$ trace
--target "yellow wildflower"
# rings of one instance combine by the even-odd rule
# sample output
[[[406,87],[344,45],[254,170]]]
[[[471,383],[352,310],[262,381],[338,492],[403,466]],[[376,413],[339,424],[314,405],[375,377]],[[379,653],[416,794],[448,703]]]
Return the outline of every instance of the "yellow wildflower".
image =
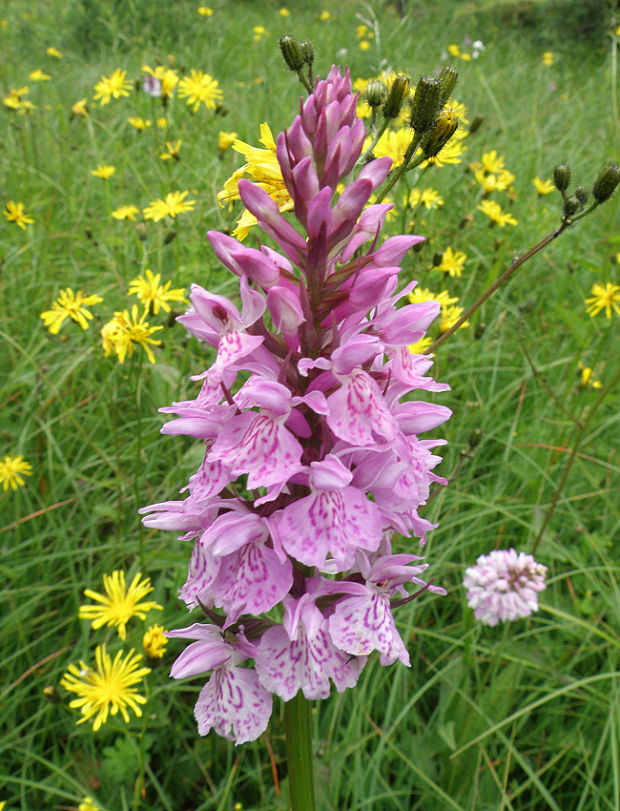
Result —
[[[448,273],[452,277],[460,277],[466,261],[467,257],[465,253],[461,251],[454,252],[451,247],[447,247],[443,252],[441,262],[437,267],[438,270]]]
[[[29,214],[24,211],[24,204],[20,202],[15,202],[10,199],[7,203],[3,213],[7,220],[14,223],[23,230],[25,230],[26,225],[35,222]]]
[[[606,319],[611,319],[612,313],[612,309],[616,314],[620,315],[620,286],[609,282],[604,285],[597,283],[594,284],[591,291],[592,297],[584,300],[587,306],[586,312],[593,317],[603,310],[605,310]]]
[[[174,89],[179,81],[179,77],[175,70],[166,67],[162,65],[158,65],[153,69],[146,65],[142,65],[142,71],[148,74],[159,82],[159,92],[151,94],[156,95],[161,94],[162,97],[166,98],[171,96]]]
[[[129,722],[128,707],[139,717],[143,714],[139,705],[145,704],[147,699],[136,691],[135,685],[141,681],[144,676],[151,672],[148,667],[139,667],[143,657],[132,649],[124,658],[122,651],[118,651],[113,662],[104,645],[97,645],[95,653],[96,669],[92,669],[80,660],[80,667],[70,664],[66,673],[60,683],[66,690],[76,693],[78,697],[70,702],[70,708],[79,708],[83,717],[77,723],[93,719],[93,731],[97,731],[107,720],[109,715],[115,715],[120,711],[125,722]]]
[[[145,129],[150,127],[152,122],[149,120],[141,117],[138,116],[134,117],[130,117],[127,122],[139,131],[143,131]]]
[[[91,170],[91,175],[104,179],[109,179],[116,171],[114,166],[108,165],[99,165],[95,170]]]
[[[144,621],[147,612],[153,609],[163,610],[161,606],[153,601],[141,602],[146,595],[153,591],[149,577],[143,579],[141,573],[135,575],[129,587],[126,589],[125,574],[122,570],[114,570],[111,575],[103,574],[103,583],[105,594],[101,594],[90,589],[85,589],[84,596],[96,600],[100,605],[84,605],[79,608],[79,619],[90,619],[93,629],[97,629],[103,626],[117,626],[119,636],[123,641],[126,637],[126,626],[130,619],[136,616]]]
[[[4,97],[3,102],[5,106],[22,114],[30,112],[35,108],[33,104],[23,97],[29,93],[29,87],[27,86],[20,88],[12,88],[9,92],[8,96]]]
[[[114,219],[120,220],[129,219],[127,220],[135,221],[140,209],[134,205],[122,205],[110,213]]]
[[[144,349],[148,359],[152,364],[156,361],[150,346],[159,346],[162,342],[151,337],[156,332],[164,328],[160,326],[150,326],[146,320],[148,313],[147,309],[140,317],[137,305],[132,305],[131,316],[127,310],[115,312],[113,319],[103,326],[101,331],[102,339],[102,345],[106,358],[113,350],[122,365],[127,356],[131,357],[137,345]]]
[[[261,25],[257,25],[253,27],[253,41],[256,42],[260,41],[263,38],[268,35],[268,33],[265,27]]]
[[[105,105],[109,103],[112,98],[119,98],[125,96],[129,96],[129,92],[132,86],[130,82],[126,80],[126,71],[117,68],[109,77],[102,76],[99,82],[95,83],[95,88],[94,100],[99,100],[100,105]]]
[[[366,51],[370,49],[371,47],[371,43],[367,40],[361,40],[359,43],[359,47],[362,51]]]
[[[200,15],[203,16],[208,17],[213,15],[213,11],[212,7],[200,6],[197,10]]]
[[[0,463],[0,482],[5,492],[9,489],[9,485],[14,491],[25,484],[23,476],[32,476],[32,468],[29,462],[25,461],[22,455],[12,456],[6,455]]]
[[[489,200],[483,200],[478,206],[477,208],[489,217],[492,225],[496,223],[499,227],[503,227],[508,224],[517,226],[518,222],[510,212],[503,212],[501,207],[497,202]]]
[[[262,149],[236,139],[231,148],[244,155],[246,163],[234,172],[232,176],[226,180],[223,188],[217,195],[218,202],[222,208],[225,203],[230,203],[239,199],[238,182],[246,173],[277,203],[281,212],[291,210],[294,204],[284,183],[276,154],[276,146],[271,130],[267,124],[263,123],[260,127],[261,136],[260,141],[266,148]],[[256,224],[256,219],[249,211],[245,210],[242,215],[233,234],[240,240],[244,239],[251,227]]]
[[[543,180],[537,176],[532,181],[537,191],[539,196],[545,195],[551,193],[555,188],[554,182],[548,179]]]
[[[481,160],[482,161],[470,163],[470,169],[477,170],[481,169],[490,174],[498,174],[506,168],[505,165],[503,156],[499,155],[496,150],[492,150],[489,152],[483,154]]]
[[[101,811],[100,807],[91,796],[87,795],[83,799],[78,806],[78,811]]]
[[[83,98],[74,103],[71,109],[72,115],[76,117],[79,116],[85,117],[88,115],[87,100],[86,98]]]
[[[218,147],[221,152],[226,151],[234,142],[238,138],[238,134],[235,132],[228,132],[220,130],[218,136]]]
[[[332,18],[330,14],[327,10],[323,10],[319,15],[319,19],[322,21],[328,21]]]
[[[505,169],[501,170],[498,174],[492,174],[486,173],[484,169],[476,169],[474,174],[477,181],[480,185],[485,193],[488,194],[494,191],[502,191],[507,189],[514,181],[515,177],[512,173]]]
[[[48,55],[59,59],[63,57],[63,55],[59,50],[52,46],[51,46],[49,47],[48,47],[46,52]]]
[[[50,75],[45,73],[40,69],[36,69],[29,74],[29,79],[36,82],[43,81],[48,81],[52,78]]]
[[[444,204],[444,200],[437,191],[431,188],[427,188],[421,192],[417,189],[413,189],[408,196],[405,197],[403,202],[413,208],[423,204],[428,209],[438,208]]]
[[[449,46],[448,44],[448,51],[450,55],[454,57],[458,57],[461,55],[461,51],[458,45],[454,44],[450,44]]]
[[[553,65],[554,61],[554,56],[553,52],[549,51],[545,51],[542,55],[542,61],[543,65],[548,66]]]
[[[382,157],[387,156],[393,159],[392,168],[396,168],[402,164],[405,153],[411,142],[414,134],[410,128],[400,128],[395,130],[387,129],[380,138],[373,150],[375,157]],[[372,137],[369,136],[365,141],[364,149],[368,148],[372,142]]]
[[[461,316],[464,310],[464,308],[455,305],[451,305],[446,307],[442,307],[441,312],[439,328],[440,333],[444,333],[453,326],[454,326]],[[460,327],[460,330],[469,326],[469,322],[465,321]]]
[[[281,7],[279,10],[279,15],[282,17],[289,17],[290,15],[290,11],[285,7]]]
[[[433,343],[433,339],[430,336],[426,335],[421,338],[415,343],[408,346],[409,351],[414,354],[424,354],[431,344]]]
[[[202,101],[208,109],[215,109],[217,105],[222,99],[222,92],[219,88],[217,80],[208,74],[200,70],[191,69],[191,75],[183,78],[179,83],[179,96],[186,98],[188,106],[193,106],[193,112],[197,112]]]
[[[178,161],[180,158],[179,152],[182,141],[182,139],[179,139],[175,142],[166,142],[167,152],[160,154],[159,157],[162,160],[168,160],[173,159]]]
[[[146,656],[150,659],[159,659],[163,657],[168,640],[165,634],[164,627],[156,624],[149,627],[143,636],[143,646]]]
[[[152,314],[157,315],[161,307],[166,313],[171,311],[168,301],[183,302],[188,303],[184,296],[185,290],[180,288],[170,290],[171,281],[167,281],[163,286],[160,284],[161,278],[161,274],[153,274],[150,269],[146,269],[144,275],[130,281],[129,285],[128,295],[136,295],[142,304],[149,309]]]
[[[88,329],[89,323],[93,318],[92,314],[87,308],[104,301],[99,295],[84,296],[81,290],[76,293],[69,287],[61,291],[57,299],[53,302],[51,310],[42,312],[40,316],[51,334],[58,334],[67,317],[79,324],[83,330]]]
[[[184,200],[189,192],[174,191],[167,194],[165,200],[158,199],[149,204],[144,210],[145,219],[151,219],[156,222],[167,216],[175,218],[178,214],[193,210],[196,200]]]
[[[166,129],[168,125],[168,122],[166,117],[161,117],[157,119],[156,123],[158,127],[162,129]]]
[[[593,377],[594,373],[592,368],[587,366],[582,361],[578,361],[578,368],[581,374],[581,386],[584,387],[589,386],[596,389],[602,388],[602,382],[599,380]]]

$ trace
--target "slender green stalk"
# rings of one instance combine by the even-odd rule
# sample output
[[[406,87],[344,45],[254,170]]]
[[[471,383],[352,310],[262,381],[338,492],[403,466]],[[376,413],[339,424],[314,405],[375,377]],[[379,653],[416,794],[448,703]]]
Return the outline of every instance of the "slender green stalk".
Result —
[[[311,703],[300,690],[294,698],[285,704],[285,720],[287,759],[291,807],[292,811],[315,811],[313,775],[311,718]]]

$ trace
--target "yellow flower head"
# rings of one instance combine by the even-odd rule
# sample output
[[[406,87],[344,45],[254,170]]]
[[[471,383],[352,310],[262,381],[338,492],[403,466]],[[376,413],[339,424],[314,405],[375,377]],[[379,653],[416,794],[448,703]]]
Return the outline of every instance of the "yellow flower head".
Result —
[[[585,311],[593,317],[605,309],[606,319],[611,319],[612,313],[612,309],[616,314],[620,315],[620,286],[607,281],[604,286],[598,283],[594,284],[591,291],[592,297],[585,300],[587,307]]]
[[[265,27],[261,25],[257,25],[253,27],[253,41],[256,42],[260,41],[263,37],[267,36],[267,31]]]
[[[581,386],[585,387],[589,386],[596,389],[602,388],[602,383],[599,379],[595,379],[593,369],[587,366],[582,361],[578,361],[578,368],[581,374]]]
[[[52,46],[51,46],[47,48],[46,53],[50,56],[60,59],[64,56],[63,55],[59,50]]]
[[[200,15],[203,16],[208,17],[213,15],[213,9],[209,7],[204,6],[200,6],[197,10]]]
[[[551,66],[553,64],[554,60],[554,56],[553,52],[549,51],[547,51],[542,54],[542,59],[543,65],[547,66]]]
[[[87,99],[83,98],[74,103],[71,110],[73,116],[80,116],[84,117],[88,116]]]
[[[128,310],[115,312],[113,319],[103,326],[101,331],[103,348],[106,358],[113,350],[117,357],[118,361],[122,364],[127,356],[132,356],[136,346],[141,346],[144,350],[148,359],[152,364],[156,361],[150,346],[159,346],[162,342],[151,337],[156,332],[164,328],[160,326],[150,326],[146,320],[148,313],[147,309],[139,316],[138,305],[132,305],[131,316]]]
[[[175,142],[166,142],[167,152],[160,154],[159,157],[162,160],[170,160],[168,159],[180,160],[179,152],[182,141],[182,139],[179,139]]]
[[[145,64],[141,70],[159,81],[161,96],[165,98],[170,97],[179,80],[178,74],[172,69],[159,64],[154,70]]]
[[[555,188],[554,182],[548,179],[544,180],[537,176],[532,181],[537,191],[539,196],[545,195],[551,193]]]
[[[168,125],[168,122],[166,117],[159,117],[156,122],[157,126],[161,129],[166,129]]]
[[[116,570],[110,575],[103,574],[103,582],[105,595],[86,589],[83,595],[97,601],[99,605],[88,605],[80,606],[78,618],[90,620],[93,628],[97,629],[105,625],[117,627],[119,636],[123,641],[126,637],[126,625],[132,617],[136,616],[144,620],[148,611],[152,609],[162,610],[161,606],[153,601],[141,602],[146,595],[153,591],[149,578],[142,579],[141,573],[136,574],[127,590],[125,583],[125,575],[123,571]]]
[[[94,315],[86,308],[104,301],[99,295],[84,296],[81,290],[74,293],[70,287],[60,291],[58,298],[52,305],[52,309],[41,313],[40,315],[51,334],[58,334],[65,320],[70,318],[86,330]]]
[[[44,81],[48,81],[52,78],[50,75],[45,73],[40,69],[36,69],[29,74],[29,80],[37,82]]]
[[[127,122],[132,126],[139,131],[143,131],[145,129],[150,127],[152,122],[149,120],[141,117],[135,116],[137,117],[130,117]]]
[[[491,151],[483,154],[480,162],[473,162],[470,166],[471,169],[481,169],[490,174],[497,174],[506,168],[505,165],[503,156],[499,155],[496,150],[491,150]]]
[[[491,219],[491,224],[496,224],[502,227],[508,224],[517,226],[518,222],[510,212],[503,212],[501,207],[497,202],[489,200],[484,200],[476,207]]]
[[[222,92],[219,88],[217,80],[208,74],[200,70],[191,69],[191,75],[183,78],[179,83],[179,96],[187,99],[186,103],[190,106],[192,106],[193,112],[197,112],[202,101],[207,109],[216,109],[217,104],[222,100]]]
[[[126,80],[126,71],[117,68],[109,77],[102,76],[99,82],[95,83],[95,88],[94,100],[98,100],[101,106],[109,103],[112,98],[119,98],[125,96],[129,96],[129,92],[132,86],[130,82]]]
[[[155,315],[162,309],[166,312],[170,312],[169,301],[188,303],[184,295],[184,289],[170,289],[171,281],[167,281],[161,286],[161,274],[153,274],[150,269],[146,269],[144,274],[131,281],[127,295],[136,295],[145,308]]]
[[[29,462],[25,461],[22,455],[18,455],[13,457],[6,455],[0,463],[0,482],[5,492],[11,487],[14,491],[25,484],[23,476],[32,476],[32,468]]]
[[[34,221],[32,217],[24,211],[24,204],[20,202],[16,203],[10,199],[7,203],[3,213],[7,220],[14,223],[23,230],[25,230],[27,224],[33,223]]]
[[[158,659],[163,657],[166,646],[168,642],[163,626],[155,624],[149,627],[143,637],[143,646],[146,656],[150,659]]]
[[[386,156],[391,158],[393,162],[391,167],[395,168],[401,165],[403,161],[405,153],[413,138],[413,133],[411,129],[405,127],[394,130],[387,129],[380,138],[373,150],[375,157],[382,157]],[[367,149],[370,145],[372,141],[372,137],[368,137],[363,148]]]
[[[409,196],[404,198],[404,203],[409,205],[412,209],[422,204],[428,209],[438,208],[444,204],[444,201],[437,191],[431,188],[421,191],[414,189],[410,192]]]
[[[330,14],[327,10],[323,10],[319,15],[319,19],[322,21],[328,21],[332,18]]]
[[[505,169],[496,174],[486,173],[484,169],[476,169],[474,174],[477,182],[479,183],[485,193],[488,194],[494,191],[503,191],[510,187],[516,177],[512,173]]]
[[[115,167],[110,165],[99,165],[95,170],[91,170],[91,175],[101,178],[105,179],[109,179],[115,172]]]
[[[294,205],[293,201],[284,183],[276,154],[276,146],[271,130],[267,124],[263,123],[260,128],[261,137],[260,142],[267,148],[263,149],[258,148],[239,140],[235,141],[232,146],[234,150],[244,155],[246,163],[234,172],[232,176],[226,181],[223,188],[216,196],[221,207],[226,203],[230,204],[234,201],[240,199],[238,188],[238,181],[247,173],[254,182],[264,189],[277,204],[281,212],[291,210]],[[256,219],[247,209],[242,215],[233,234],[236,238],[243,240],[252,226],[256,224]]]
[[[101,811],[100,807],[93,798],[88,795],[83,798],[83,799],[78,806],[78,811]]]
[[[463,153],[467,150],[467,146],[463,142],[469,131],[459,128],[436,155],[428,159],[420,164],[421,169],[431,165],[439,167],[451,164],[457,164],[461,163]],[[421,154],[422,150],[417,150],[416,155],[418,158]]]
[[[79,669],[76,665],[71,664],[60,683],[66,690],[76,693],[78,697],[70,702],[69,706],[80,710],[83,717],[77,723],[93,719],[93,731],[97,731],[107,720],[109,715],[115,715],[120,711],[125,722],[129,722],[128,708],[132,710],[138,718],[143,714],[139,705],[146,703],[146,698],[139,694],[135,686],[151,671],[149,667],[140,667],[143,657],[132,649],[125,657],[122,651],[118,651],[113,662],[104,644],[97,646],[95,653],[96,669],[91,669],[81,660]]]
[[[454,305],[442,307],[439,329],[440,333],[444,333],[453,326],[454,326],[461,316],[464,310],[464,308]],[[469,322],[465,321],[460,327],[460,330],[469,326]]]
[[[218,146],[219,150],[223,152],[227,150],[234,142],[238,138],[238,134],[235,132],[226,132],[220,130],[218,136]]]
[[[282,17],[289,17],[290,15],[290,11],[285,7],[281,7],[279,10],[279,15]]]
[[[135,222],[139,209],[134,205],[123,205],[112,211],[111,215],[114,219],[121,220],[127,219]]]
[[[449,274],[452,277],[460,277],[466,261],[467,257],[465,253],[461,251],[454,252],[451,247],[447,247],[443,253],[441,262],[437,268],[439,270]]]
[[[145,219],[151,219],[156,222],[167,216],[175,218],[178,214],[193,210],[196,201],[192,200],[186,201],[185,198],[189,192],[176,191],[167,194],[165,200],[158,199],[149,204],[144,210]]]

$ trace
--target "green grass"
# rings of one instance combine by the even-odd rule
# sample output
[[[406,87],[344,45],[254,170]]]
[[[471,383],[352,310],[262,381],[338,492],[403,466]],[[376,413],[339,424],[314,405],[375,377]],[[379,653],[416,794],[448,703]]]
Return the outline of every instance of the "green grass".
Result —
[[[3,577],[1,794],[7,809],[73,808],[89,793],[106,809],[274,809],[288,808],[282,705],[276,702],[268,736],[238,748],[214,735],[199,739],[191,710],[202,681],[172,682],[166,674],[181,646],[171,640],[163,663],[149,678],[150,698],[142,721],[110,721],[96,736],[68,707],[69,695],[57,685],[70,662],[92,660],[96,644],[116,637],[76,619],[84,587],[100,590],[102,574],[120,567],[149,574],[164,610],[148,618],[172,629],[190,622],[176,594],[185,577],[189,548],[166,533],[141,528],[137,507],[173,497],[200,462],[200,448],[186,438],[161,437],[159,407],[195,395],[189,376],[204,370],[212,358],[165,316],[152,320],[166,325],[155,365],[136,355],[122,366],[102,353],[99,330],[115,311],[127,306],[126,285],[148,266],[181,288],[195,281],[218,293],[233,294],[235,286],[207,246],[206,229],[231,229],[238,213],[219,209],[214,196],[240,159],[231,152],[218,158],[218,130],[235,130],[243,140],[257,144],[259,123],[267,120],[275,134],[293,119],[302,90],[281,62],[276,37],[288,31],[315,42],[319,74],[333,62],[349,63],[353,78],[373,76],[387,64],[416,78],[441,64],[441,52],[467,34],[487,45],[478,61],[461,62],[457,98],[483,120],[460,165],[430,170],[420,179],[445,197],[444,209],[416,215],[415,230],[430,236],[422,250],[406,257],[404,276],[438,291],[443,280],[430,267],[433,253],[449,245],[469,255],[463,277],[443,284],[467,306],[522,251],[559,223],[559,194],[538,199],[530,180],[549,176],[557,161],[570,162],[575,182],[590,186],[604,161],[618,158],[620,131],[613,96],[612,44],[605,27],[590,30],[572,3],[405,3],[360,3],[324,3],[333,19],[322,23],[312,2],[290,3],[291,17],[282,20],[278,3],[213,1],[213,17],[198,16],[195,3],[30,3],[14,0],[3,12],[8,26],[0,29],[0,91],[28,85],[37,110],[29,117],[1,111],[0,202],[22,201],[36,221],[25,230],[0,222],[0,457],[22,453],[34,469],[24,488],[0,494],[0,539]],[[440,470],[451,484],[436,491],[423,515],[439,523],[425,550],[434,580],[448,588],[448,597],[425,595],[396,614],[413,666],[368,664],[357,687],[315,705],[316,778],[320,809],[601,810],[620,808],[619,581],[618,538],[618,392],[581,387],[577,366],[580,359],[607,385],[618,372],[617,320],[586,316],[584,302],[594,282],[618,281],[618,195],[521,269],[437,354],[435,375],[453,388],[435,398],[455,413],[438,434],[449,439]],[[581,443],[537,548],[537,559],[549,567],[549,583],[534,617],[492,630],[474,622],[461,585],[464,568],[495,547],[532,551],[578,437]],[[121,66],[132,80],[170,53],[178,68],[200,68],[216,76],[224,92],[224,115],[190,111],[179,97],[171,102],[169,130],[133,131],[128,116],[160,116],[157,104],[141,92],[102,107],[90,102],[90,117],[71,119],[71,104],[92,92],[98,78]],[[520,220],[517,227],[491,230],[476,206],[481,195],[466,167],[489,149],[499,150],[515,177],[513,197],[493,195]],[[52,337],[38,318],[65,286],[104,296],[87,333],[72,323]],[[115,222],[109,212],[123,202],[143,206],[170,191],[188,189],[197,209],[167,224]],[[354,27],[362,21],[375,28],[372,49],[360,51]],[[180,162],[158,160],[166,141],[182,139]],[[89,175],[99,162],[117,166],[109,182]],[[52,75],[51,82],[34,84],[27,75],[38,67]],[[145,797],[134,802],[136,779],[144,767]],[[141,648],[142,622],[129,631],[129,644]],[[252,27],[261,23],[270,35],[253,44]],[[43,697],[46,686],[58,687],[58,704]],[[544,49],[556,54],[551,68],[540,63]],[[407,228],[410,215],[400,214],[391,228]],[[45,54],[50,44],[64,52],[62,61]],[[472,430],[480,431],[480,444],[468,451]],[[272,760],[280,779],[277,797]]]

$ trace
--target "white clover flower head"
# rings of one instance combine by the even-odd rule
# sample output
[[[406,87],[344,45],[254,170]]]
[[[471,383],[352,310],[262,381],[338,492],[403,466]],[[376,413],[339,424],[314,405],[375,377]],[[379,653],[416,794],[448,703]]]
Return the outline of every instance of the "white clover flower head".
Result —
[[[478,557],[476,565],[467,569],[462,583],[467,590],[467,603],[474,611],[475,617],[486,625],[494,626],[500,621],[506,621],[528,616],[538,609],[538,593],[544,590],[547,567],[536,562],[532,556],[521,552],[517,554],[514,549],[507,550],[495,550],[489,554]]]

